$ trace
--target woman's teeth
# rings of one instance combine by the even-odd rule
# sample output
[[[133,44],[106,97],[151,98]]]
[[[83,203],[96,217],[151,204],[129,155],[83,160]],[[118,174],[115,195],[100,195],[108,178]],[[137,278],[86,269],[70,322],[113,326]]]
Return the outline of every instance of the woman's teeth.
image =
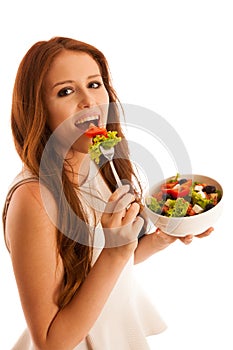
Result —
[[[93,125],[98,126],[99,116],[90,116],[88,117],[87,117],[80,119],[75,122],[75,126],[83,130],[86,130],[88,128],[90,124],[95,124]]]
[[[75,124],[77,125],[78,124],[85,123],[83,122],[93,121],[97,120],[97,122],[99,118],[98,115],[96,116],[92,116],[86,117],[82,119],[77,120]]]

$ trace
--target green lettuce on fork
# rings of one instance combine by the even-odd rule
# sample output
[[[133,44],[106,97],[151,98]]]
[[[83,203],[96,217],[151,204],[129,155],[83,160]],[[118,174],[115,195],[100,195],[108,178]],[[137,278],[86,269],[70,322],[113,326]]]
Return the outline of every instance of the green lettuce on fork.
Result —
[[[95,127],[93,126],[85,132],[85,136],[92,138],[92,143],[89,147],[89,153],[92,160],[99,164],[100,158],[100,157],[102,153],[100,149],[100,144],[104,149],[109,149],[113,147],[121,141],[121,137],[117,137],[117,131],[108,131],[104,128]]]

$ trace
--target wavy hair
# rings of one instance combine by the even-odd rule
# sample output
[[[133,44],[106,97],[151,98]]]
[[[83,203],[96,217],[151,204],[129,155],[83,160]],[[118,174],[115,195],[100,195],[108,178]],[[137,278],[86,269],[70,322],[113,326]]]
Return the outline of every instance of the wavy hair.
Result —
[[[107,127],[108,130],[116,130],[125,142],[120,142],[116,147],[116,158],[114,162],[120,177],[132,184],[132,178],[137,179],[129,158],[129,150],[119,122],[119,110],[115,102],[119,102],[111,83],[109,67],[105,57],[97,48],[86,43],[69,38],[61,37],[55,37],[49,40],[37,42],[27,52],[19,66],[14,85],[12,103],[11,124],[15,147],[22,161],[30,170],[32,174],[38,177],[44,174],[44,183],[52,192],[57,204],[59,221],[57,236],[57,252],[61,256],[64,267],[64,274],[63,283],[58,300],[58,304],[60,308],[64,307],[71,299],[86,277],[91,268],[93,248],[87,244],[80,244],[78,238],[80,234],[90,236],[86,225],[78,225],[75,216],[81,218],[84,222],[88,222],[80,200],[74,185],[70,180],[63,167],[61,179],[54,169],[59,168],[59,155],[53,156],[45,167],[42,173],[40,168],[42,155],[46,145],[52,133],[47,123],[48,113],[44,99],[43,92],[44,81],[54,59],[64,50],[68,50],[87,53],[94,59],[98,66],[106,89],[109,96],[109,101],[113,103],[109,111]],[[115,190],[116,184],[109,165],[105,163],[100,169],[111,191]],[[52,165],[53,171],[52,183],[46,181],[46,176]],[[140,203],[140,182],[137,190],[132,187]]]

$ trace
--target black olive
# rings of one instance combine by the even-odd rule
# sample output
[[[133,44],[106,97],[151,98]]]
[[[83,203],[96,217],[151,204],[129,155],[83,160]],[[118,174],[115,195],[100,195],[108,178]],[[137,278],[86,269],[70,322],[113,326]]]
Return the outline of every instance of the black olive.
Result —
[[[191,198],[192,200],[191,196],[187,195],[188,196],[183,197],[185,201],[186,200],[187,202],[191,202]]]
[[[179,182],[180,185],[188,181],[186,180],[188,179],[182,178],[184,179],[180,179]]]
[[[205,210],[206,211],[207,211],[213,208],[214,206],[214,204],[210,203],[206,205]]]
[[[202,191],[207,193],[208,194],[217,192],[216,191],[216,187],[214,186],[209,185],[205,186],[202,190]]]
[[[162,198],[163,200],[172,199],[172,196],[170,194],[166,193],[165,192],[162,196]]]

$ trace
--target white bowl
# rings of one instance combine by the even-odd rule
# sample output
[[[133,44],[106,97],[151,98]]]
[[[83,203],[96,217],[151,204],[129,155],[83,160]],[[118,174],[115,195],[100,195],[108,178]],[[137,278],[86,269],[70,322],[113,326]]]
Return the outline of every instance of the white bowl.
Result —
[[[221,186],[217,181],[212,178],[206,176],[194,174],[187,174],[179,176],[180,180],[182,178],[191,179],[208,185],[212,185],[216,187],[216,189],[221,191],[222,197],[218,204],[211,209],[205,212],[200,213],[193,216],[181,217],[167,217],[156,213],[152,211],[146,206],[145,207],[146,212],[154,225],[159,228],[164,232],[171,235],[181,237],[185,236],[188,234],[196,235],[201,233],[213,226],[218,219],[222,212],[223,206],[223,190]],[[150,196],[159,191],[161,185],[166,182],[173,178],[174,176],[162,181],[151,188],[147,193],[146,198]]]

